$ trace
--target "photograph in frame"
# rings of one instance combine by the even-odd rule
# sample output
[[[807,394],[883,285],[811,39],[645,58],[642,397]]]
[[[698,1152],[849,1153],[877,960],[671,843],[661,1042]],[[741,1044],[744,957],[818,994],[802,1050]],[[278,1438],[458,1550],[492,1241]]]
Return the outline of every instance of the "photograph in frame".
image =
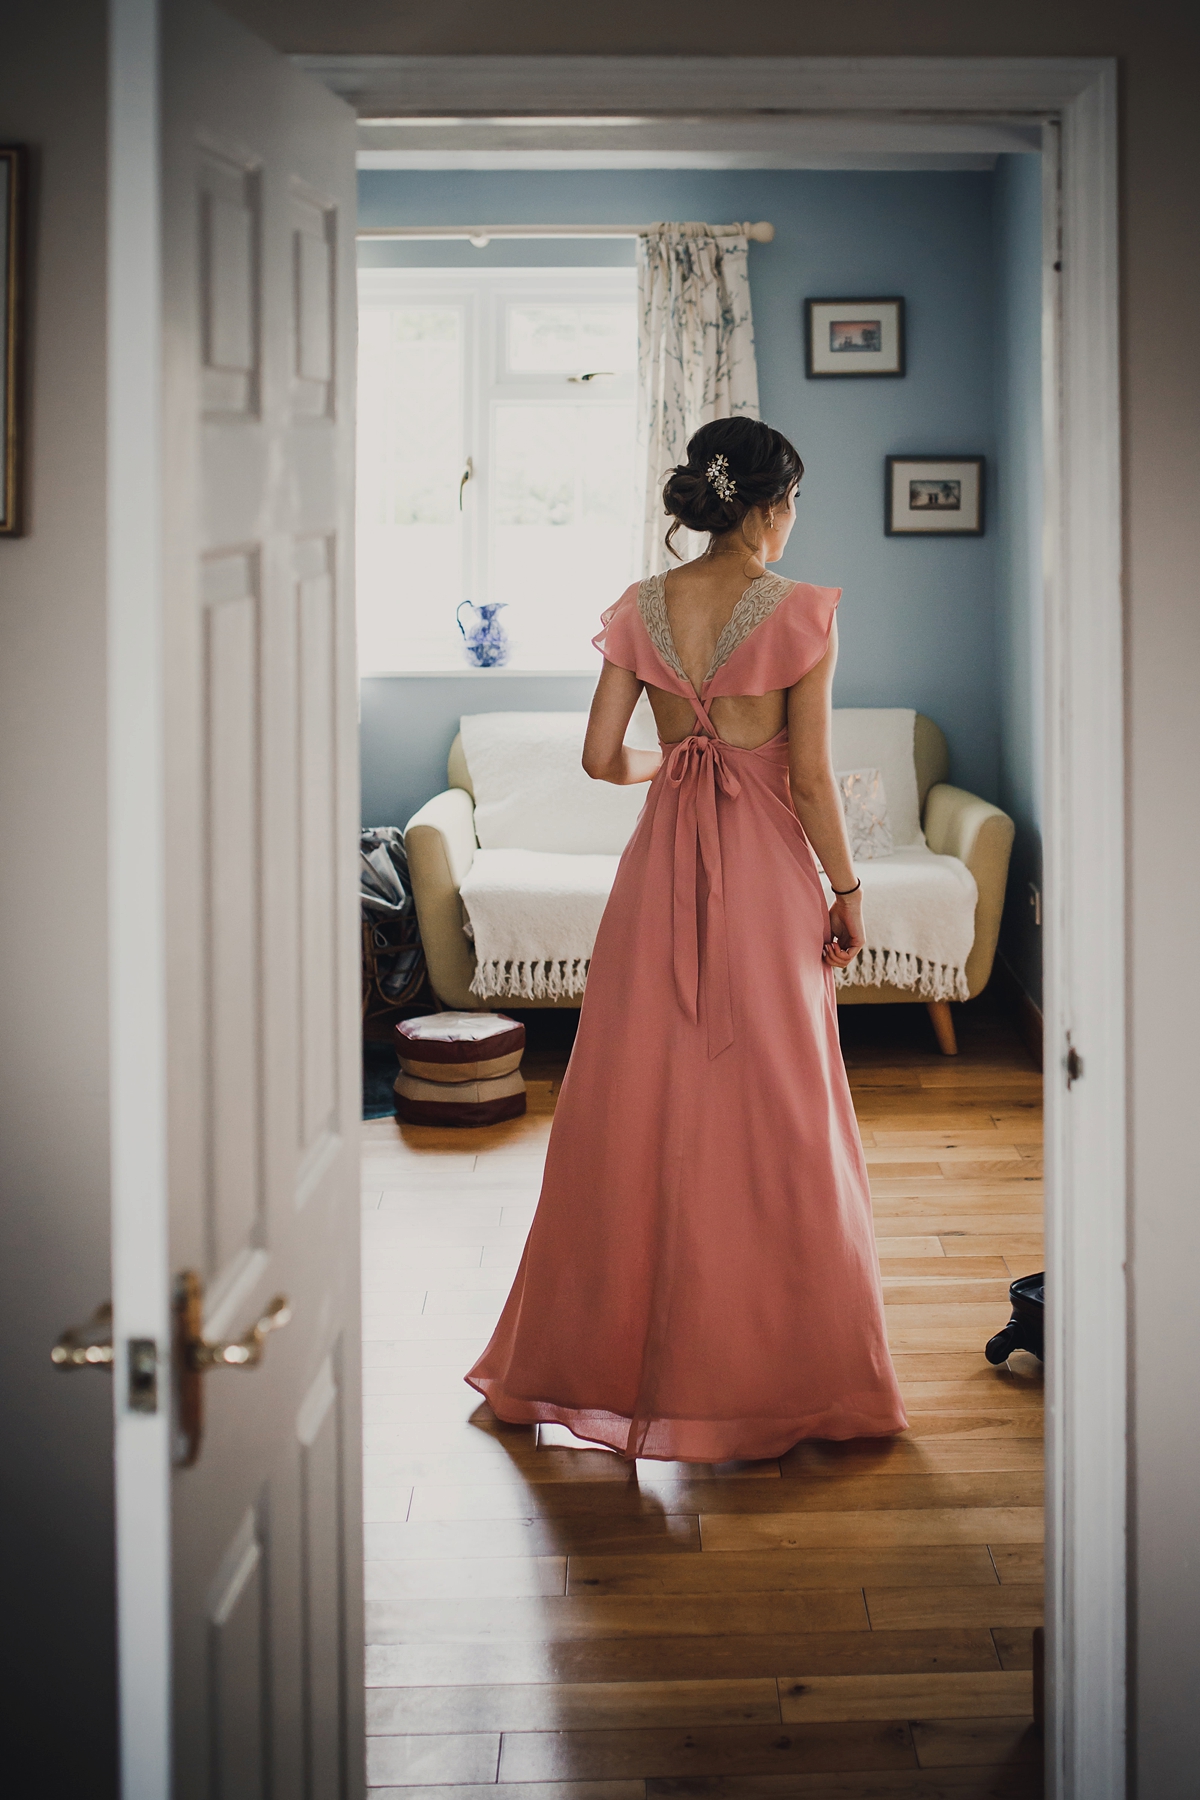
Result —
[[[22,264],[26,161],[22,146],[0,146],[0,535],[16,536],[22,532],[22,456],[20,400],[23,271]]]
[[[888,456],[885,463],[885,531],[887,535],[982,535],[984,531],[985,458],[981,456]]]
[[[905,334],[904,299],[896,297],[860,299],[807,298],[805,305],[806,372],[809,379],[904,376],[905,370]]]

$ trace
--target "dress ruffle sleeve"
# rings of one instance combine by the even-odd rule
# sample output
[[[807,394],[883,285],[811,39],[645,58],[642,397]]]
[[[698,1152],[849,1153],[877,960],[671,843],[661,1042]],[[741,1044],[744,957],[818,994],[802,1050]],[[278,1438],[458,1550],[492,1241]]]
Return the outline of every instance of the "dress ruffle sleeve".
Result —
[[[661,681],[661,676],[652,668],[650,647],[638,608],[638,585],[633,583],[615,604],[601,615],[602,629],[592,641],[607,662],[635,673],[642,679]]]
[[[832,625],[843,590],[796,583],[767,619],[754,629],[716,674],[705,692],[710,700],[721,695],[759,695],[793,686],[821,661],[828,648]]]

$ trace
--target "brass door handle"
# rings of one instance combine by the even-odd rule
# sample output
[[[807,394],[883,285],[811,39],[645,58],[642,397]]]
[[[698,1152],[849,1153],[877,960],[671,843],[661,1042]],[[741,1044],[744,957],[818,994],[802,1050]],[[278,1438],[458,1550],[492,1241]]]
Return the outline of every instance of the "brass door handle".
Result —
[[[104,1302],[86,1324],[69,1328],[63,1332],[51,1350],[50,1357],[55,1366],[67,1370],[88,1367],[112,1368],[114,1359],[112,1335],[112,1302]]]
[[[176,1299],[176,1345],[179,1388],[179,1424],[182,1441],[180,1460],[186,1467],[196,1463],[203,1434],[203,1400],[201,1376],[211,1369],[255,1367],[262,1361],[267,1335],[287,1325],[292,1317],[290,1303],[282,1294],[274,1297],[263,1314],[239,1339],[209,1341],[203,1335],[203,1284],[197,1272],[188,1270],[179,1277]]]
[[[291,1317],[290,1303],[281,1295],[274,1298],[263,1315],[241,1338],[227,1341],[210,1342],[201,1338],[192,1340],[189,1345],[190,1366],[199,1371],[225,1367],[238,1368],[255,1366],[262,1361],[267,1334],[288,1324]]]

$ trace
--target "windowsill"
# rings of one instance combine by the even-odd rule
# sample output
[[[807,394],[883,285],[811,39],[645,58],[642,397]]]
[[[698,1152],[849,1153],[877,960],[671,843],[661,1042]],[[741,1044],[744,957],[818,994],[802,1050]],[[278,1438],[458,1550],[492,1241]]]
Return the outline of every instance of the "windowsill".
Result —
[[[559,679],[566,678],[599,678],[599,667],[567,669],[525,669],[508,667],[485,669],[464,666],[460,669],[407,671],[401,670],[373,670],[360,672],[359,679],[456,679],[467,678],[502,679],[507,677]]]

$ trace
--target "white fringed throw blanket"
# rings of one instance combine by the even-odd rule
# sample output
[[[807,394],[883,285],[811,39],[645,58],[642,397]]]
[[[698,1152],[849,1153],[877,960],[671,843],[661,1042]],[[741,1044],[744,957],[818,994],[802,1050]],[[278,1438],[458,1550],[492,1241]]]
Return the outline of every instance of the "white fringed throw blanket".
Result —
[[[579,766],[586,714],[513,714],[465,715],[461,721],[463,744],[475,792],[479,849],[461,891],[467,933],[474,941],[478,964],[470,989],[482,1000],[568,998],[582,994],[597,930],[623,848],[645,799],[645,787],[619,788],[589,781]],[[835,972],[838,987],[893,984],[929,1001],[967,998],[965,964],[972,945],[977,891],[974,879],[960,860],[930,852],[921,835],[912,746],[915,714],[909,709],[863,709],[834,712],[835,763],[840,769],[870,765],[883,771],[894,853],[855,865],[862,878],[866,946],[847,970]]]
[[[537,999],[568,998],[582,994],[598,927],[618,866],[619,856],[600,854],[560,854],[519,849],[479,849],[462,887],[461,898],[478,959],[470,990],[482,999]]]
[[[462,888],[462,900],[478,962],[470,987],[481,999],[566,998],[583,993],[595,937],[620,858],[610,855],[569,855],[519,850],[479,850]],[[855,865],[862,878],[866,946],[848,968],[834,974],[838,987],[896,985],[925,1000],[967,999],[965,964],[973,943],[977,884],[961,860],[936,854],[921,845],[901,848],[888,857]]]
[[[862,878],[865,946],[848,968],[834,972],[838,987],[894,984],[925,1000],[965,1000],[968,996],[965,964],[973,943],[977,887],[973,876],[958,858],[934,854],[923,844],[898,848],[889,856],[855,864],[855,873]]]

